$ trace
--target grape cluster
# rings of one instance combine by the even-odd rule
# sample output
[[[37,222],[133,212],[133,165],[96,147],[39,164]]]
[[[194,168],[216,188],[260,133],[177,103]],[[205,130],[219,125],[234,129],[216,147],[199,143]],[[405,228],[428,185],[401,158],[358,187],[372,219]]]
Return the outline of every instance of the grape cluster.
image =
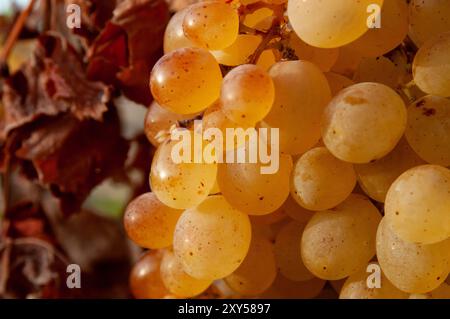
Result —
[[[154,67],[149,81],[154,100],[145,118],[145,130],[149,140],[157,149],[151,166],[150,181],[151,192],[134,199],[125,210],[124,223],[129,237],[139,246],[150,249],[135,266],[131,275],[131,289],[136,298],[189,298],[203,296],[210,286],[221,292],[214,297],[313,298],[318,296],[328,281],[341,298],[450,298],[450,286],[446,281],[450,271],[450,1],[446,0],[232,0],[209,0],[192,4],[174,14],[167,27],[164,40],[164,55]],[[192,119],[201,119],[204,128],[216,128],[225,135],[226,128],[279,128],[279,168],[274,174],[261,174],[262,161],[237,163],[205,162],[175,163],[171,156],[177,142],[169,138],[172,131],[183,127],[194,140],[198,133],[192,127]],[[367,287],[368,268],[381,270],[381,286]],[[252,146],[247,142],[224,145],[224,151]],[[381,27],[369,28],[371,24],[381,17]]]

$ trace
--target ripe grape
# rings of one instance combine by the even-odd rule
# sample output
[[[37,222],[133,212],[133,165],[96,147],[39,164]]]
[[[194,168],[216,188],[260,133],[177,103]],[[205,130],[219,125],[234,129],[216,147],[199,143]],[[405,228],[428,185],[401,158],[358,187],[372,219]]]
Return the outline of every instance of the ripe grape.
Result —
[[[216,50],[211,52],[219,63],[228,66],[237,66],[243,64],[248,63],[250,57],[255,51],[262,40],[261,36],[257,35],[240,34],[234,43],[228,47],[221,50]],[[265,50],[261,55],[256,64],[266,69],[274,63],[275,63],[275,59],[273,53],[269,50]]]
[[[294,200],[292,196],[289,196],[284,203],[282,207],[282,209],[285,213],[288,216],[292,219],[297,221],[301,223],[305,223],[309,221],[309,219],[313,216],[314,212],[306,209],[299,205],[296,200]]]
[[[280,208],[273,212],[266,215],[254,215],[250,216],[252,223],[259,225],[270,225],[278,222],[286,218],[287,216],[285,211],[282,206]]]
[[[275,240],[275,249],[276,263],[281,274],[288,279],[295,281],[305,281],[313,279],[314,275],[304,266],[301,256],[301,247],[300,249],[301,238],[306,224],[295,221],[292,221],[285,225],[284,225],[278,233]]]
[[[384,203],[389,188],[396,179],[403,173],[409,169],[420,165],[425,164],[411,148],[407,141],[403,137],[395,148],[386,156],[372,163],[353,165],[357,174],[359,183],[365,194],[379,202]]]
[[[335,48],[327,49],[319,48],[309,45],[303,41],[293,32],[289,34],[289,41],[288,43],[290,48],[294,49],[296,55],[299,59],[311,62],[318,66],[323,72],[328,72],[336,62],[338,59],[339,53],[339,49]]]
[[[261,174],[261,167],[264,165],[260,162],[256,163],[227,163],[219,164],[217,178],[221,192],[229,203],[234,207],[250,215],[264,215],[272,213],[280,207],[289,195],[289,181],[292,168],[292,158],[287,155],[280,155],[279,160],[279,169],[273,174]]]
[[[318,67],[309,62],[303,61],[288,61],[286,62],[279,62],[272,66],[269,73],[273,80],[275,87],[275,101],[271,110],[267,116],[263,121],[263,127],[268,127],[279,128],[280,138],[280,149],[283,153],[292,154],[302,154],[315,145],[319,140],[321,135],[320,128],[323,111],[331,98],[331,93],[327,80]]]
[[[212,50],[220,50],[229,47],[237,39],[239,28],[239,17],[237,11],[228,4],[223,1],[217,0],[211,1],[203,1],[187,7],[183,22],[183,29],[185,34],[188,39],[197,45]]]
[[[319,295],[326,283],[326,281],[316,278],[306,281],[292,281],[286,278],[279,272],[276,278],[271,287],[262,294],[259,298],[268,299],[309,299],[317,297]]]
[[[430,244],[445,240],[450,236],[450,170],[441,166],[433,165],[423,165],[411,169],[401,175],[391,186],[386,197],[385,211],[386,217],[396,234],[403,240],[417,243]]]
[[[431,39],[421,46],[414,59],[413,66],[413,72],[414,80],[418,87],[425,93],[445,97],[450,97],[450,31],[439,35]]]
[[[400,68],[396,67],[394,63],[388,59],[384,57],[378,57],[376,58],[363,58],[359,65],[354,74],[353,81],[358,83],[367,82],[375,82],[383,84],[395,89],[399,86],[403,75]]]
[[[386,277],[383,272],[381,272],[380,283],[380,287],[369,288],[367,283],[370,273],[367,272],[367,267],[363,267],[360,271],[351,275],[345,282],[340,292],[340,299],[408,299],[408,294],[400,290],[393,285]],[[371,265],[375,265],[379,267],[378,263],[370,263]]]
[[[326,210],[336,206],[345,200],[351,193],[356,184],[356,175],[354,170],[352,164],[341,161],[335,157],[324,147],[318,147],[306,152],[295,164],[292,176],[291,185],[291,195],[301,206],[309,210],[317,211]]]
[[[197,296],[206,290],[212,282],[209,280],[205,280],[194,278],[187,274],[183,269],[182,265],[171,250],[164,251],[164,254],[161,263],[160,269],[162,281],[169,291],[178,297],[187,298]]]
[[[133,267],[130,274],[130,288],[131,292],[136,299],[160,299],[165,297],[169,292],[165,287],[160,275],[160,265],[162,257],[162,251],[150,251],[141,257],[141,258]]]
[[[151,168],[150,179],[150,183],[152,190],[161,202],[170,207],[178,209],[184,209],[192,207],[202,202],[209,194],[215,182],[217,174],[217,164],[199,163],[175,163],[172,157],[172,149],[180,142],[175,140],[167,140],[159,146],[154,156]]]
[[[162,107],[157,103],[153,102],[148,109],[146,114],[144,126],[144,130],[147,137],[153,146],[158,147],[164,139],[164,137],[161,141],[161,135],[168,134],[171,127],[176,124],[180,121],[187,120],[195,117],[195,115],[182,115],[174,113]]]
[[[236,123],[244,125],[253,125],[263,119],[269,112],[275,99],[274,85],[271,78],[263,68],[254,65],[246,64],[235,68],[226,75],[223,81],[221,95],[221,99],[222,109],[226,116]]]
[[[327,280],[336,280],[344,278],[356,272],[367,264],[371,258],[375,255],[375,237],[377,228],[381,219],[381,215],[375,206],[371,203],[369,199],[361,195],[352,194],[348,199],[332,210],[320,212],[316,213],[309,221],[304,231],[301,242],[301,251],[303,261],[308,270],[318,277]]]
[[[182,264],[185,272],[194,278],[213,280],[226,277],[236,270],[241,264],[247,254],[250,245],[251,237],[251,225],[248,216],[232,207],[223,196],[216,195],[209,197],[196,207],[186,210],[181,216],[176,227],[173,246],[175,254]]]
[[[182,212],[167,206],[160,202],[154,193],[145,193],[134,199],[126,208],[124,216],[124,226],[129,238],[139,246],[152,249],[164,248],[172,245],[173,235],[176,223]]]
[[[368,57],[378,57],[389,52],[401,44],[407,35],[409,26],[408,6],[405,0],[388,0],[384,2],[381,12],[381,27],[370,29],[362,36],[348,45],[352,49],[358,52],[363,56]]]
[[[161,106],[166,108],[170,111],[180,114],[190,114],[202,111],[219,98],[222,79],[220,67],[212,55],[204,49],[198,48],[181,48],[164,55],[155,65],[151,74],[150,83],[151,91],[155,99]]]
[[[376,83],[360,83],[342,90],[330,103],[326,108],[323,123],[323,141],[332,154],[342,160],[354,163],[367,163],[381,158],[388,154],[396,145],[405,131],[407,114],[405,104],[399,95],[392,89],[384,85]]]
[[[409,14],[410,18],[409,35],[416,45],[420,47],[421,46],[430,39],[443,32],[450,31],[450,19],[448,18],[450,15],[450,4],[448,0],[411,0],[409,3]]]
[[[410,293],[425,293],[433,290],[443,283],[450,270],[450,239],[438,243],[427,245],[405,242],[398,237],[389,224],[387,219],[384,217],[380,224],[377,232],[376,245],[377,257],[382,269],[384,273],[391,283],[401,290]]]
[[[164,53],[168,53],[177,49],[188,47],[195,47],[196,45],[185,36],[183,29],[183,21],[187,10],[183,9],[175,13],[171,18],[166,28],[164,36]]]
[[[329,86],[333,97],[339,93],[342,90],[346,88],[355,84],[352,80],[342,75],[333,72],[329,72],[324,74],[328,81]]]
[[[411,146],[419,156],[429,163],[445,166],[450,166],[450,102],[448,99],[436,96],[426,96],[408,107],[408,123],[405,134],[408,141]]]
[[[262,293],[270,287],[275,279],[277,272],[275,260],[273,244],[266,238],[260,235],[256,235],[253,233],[249,250],[247,255],[241,265],[230,275],[225,278],[225,282],[229,285],[229,287],[239,294],[247,296],[254,296]]]
[[[331,71],[342,75],[347,77],[352,78],[354,73],[359,65],[363,58],[361,54],[348,46],[343,47],[339,48],[339,52],[338,59],[331,69]]]
[[[362,0],[358,1],[352,0],[344,0],[340,1],[330,0],[324,0],[320,1],[312,0],[290,0],[288,3],[288,14],[289,20],[294,30],[301,39],[310,45],[321,48],[334,48],[343,46],[357,39],[367,32],[368,28],[368,20],[370,16],[368,9],[370,5],[377,5],[381,8],[383,4],[383,0]]]

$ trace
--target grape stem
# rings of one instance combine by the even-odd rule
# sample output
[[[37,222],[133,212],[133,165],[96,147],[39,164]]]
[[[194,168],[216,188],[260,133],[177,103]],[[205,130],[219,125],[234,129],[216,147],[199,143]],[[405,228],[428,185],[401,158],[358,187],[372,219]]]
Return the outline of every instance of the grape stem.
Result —
[[[267,47],[272,40],[278,37],[280,37],[280,30],[281,30],[277,20],[275,20],[272,25],[272,26],[264,36],[261,42],[258,46],[255,51],[248,59],[248,63],[252,64],[256,64],[256,63],[263,52]]]

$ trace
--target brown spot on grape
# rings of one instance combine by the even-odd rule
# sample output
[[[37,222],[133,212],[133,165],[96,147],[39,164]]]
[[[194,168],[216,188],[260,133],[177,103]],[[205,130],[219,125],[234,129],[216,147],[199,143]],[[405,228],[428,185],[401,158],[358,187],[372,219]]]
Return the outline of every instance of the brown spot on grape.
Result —
[[[368,102],[366,99],[358,97],[348,96],[345,98],[345,102],[351,105],[355,105],[364,104]]]

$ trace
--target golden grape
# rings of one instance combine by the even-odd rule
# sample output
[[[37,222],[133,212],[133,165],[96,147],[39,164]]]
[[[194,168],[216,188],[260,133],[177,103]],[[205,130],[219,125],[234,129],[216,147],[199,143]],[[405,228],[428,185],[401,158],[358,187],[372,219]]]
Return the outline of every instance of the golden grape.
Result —
[[[393,62],[388,59],[384,57],[378,57],[376,58],[363,58],[360,63],[354,74],[353,80],[357,83],[366,82],[375,82],[383,84],[388,86],[394,89],[398,88],[402,79],[402,75],[401,69],[397,67]]]
[[[187,47],[195,47],[196,45],[185,36],[183,29],[183,22],[186,12],[186,8],[175,13],[171,18],[166,28],[164,36],[164,53],[168,53],[177,49]]]
[[[336,95],[342,90],[346,88],[355,84],[352,80],[342,75],[333,72],[329,72],[324,74],[328,81],[332,96],[334,97]]]

